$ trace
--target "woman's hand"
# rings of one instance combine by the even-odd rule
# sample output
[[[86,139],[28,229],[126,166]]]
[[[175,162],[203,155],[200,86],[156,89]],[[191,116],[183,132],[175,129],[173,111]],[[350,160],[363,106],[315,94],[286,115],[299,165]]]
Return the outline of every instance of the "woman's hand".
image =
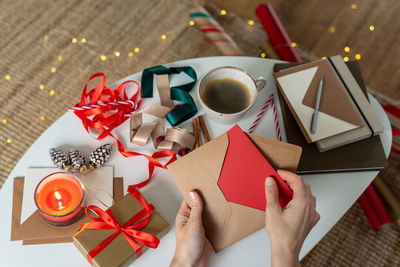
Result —
[[[187,204],[185,200],[183,201],[176,217],[176,248],[174,256],[170,266],[207,266],[207,264],[211,255],[212,249],[210,242],[206,237],[202,223],[203,202],[200,196],[197,192],[193,191],[189,193],[191,207]]]
[[[286,181],[293,191],[293,198],[283,210],[280,206],[278,196],[278,188],[273,178],[268,177],[265,182],[266,202],[267,200],[265,223],[268,236],[270,240],[271,248],[271,262],[272,266],[299,266],[298,256],[303,243],[309,233],[319,220],[320,216],[316,209],[316,199],[312,194],[309,185],[305,183],[301,177],[287,171],[279,170],[278,173],[282,179]]]

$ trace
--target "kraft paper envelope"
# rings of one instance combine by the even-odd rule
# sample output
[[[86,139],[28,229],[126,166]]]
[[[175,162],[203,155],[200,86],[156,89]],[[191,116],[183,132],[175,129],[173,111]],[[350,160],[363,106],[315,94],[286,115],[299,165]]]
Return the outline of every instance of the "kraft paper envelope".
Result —
[[[345,132],[362,127],[364,124],[362,117],[354,102],[349,94],[327,60],[320,60],[279,71],[274,74],[279,88],[292,113],[299,125],[308,143],[317,141]],[[318,86],[321,76],[323,76],[323,87],[316,131],[314,134],[310,132],[311,121],[314,110]]]
[[[24,222],[20,223],[22,208],[22,199],[24,188],[24,177],[16,177],[14,179],[12,212],[11,233],[10,241],[19,240],[23,240],[23,245],[42,244],[72,242],[72,237],[83,223],[90,221],[85,215],[78,221],[68,226],[59,227],[48,224],[41,216],[37,210]],[[113,195],[116,202],[123,197],[123,178],[114,178],[113,183]]]
[[[301,155],[301,147],[250,134],[249,136],[245,135],[237,125],[228,132],[216,138],[168,166],[168,169],[184,197],[189,203],[188,194],[191,190],[197,190],[201,195],[204,201],[203,223],[205,228],[206,235],[217,252],[238,241],[264,227],[265,213],[264,181],[266,176],[273,175],[282,195],[280,199],[281,206],[285,205],[292,196],[283,197],[288,187],[282,179],[272,172],[268,174],[271,170],[265,166],[270,164],[274,169],[284,169],[295,172]],[[226,161],[236,157],[236,162],[249,162],[247,156],[259,161],[260,154],[264,159],[264,165],[258,167],[247,168],[248,175],[234,181],[229,181],[228,186],[241,193],[229,202],[226,197],[230,192],[231,188],[225,188],[221,190],[221,176],[225,165],[230,165]],[[251,155],[245,155],[236,152],[232,155],[227,155],[233,141],[244,144],[243,153],[247,153],[247,146],[257,147],[257,153],[253,151]],[[260,169],[267,172],[264,176],[260,176]],[[249,143],[243,138],[248,138]],[[238,140],[231,139],[238,138]]]

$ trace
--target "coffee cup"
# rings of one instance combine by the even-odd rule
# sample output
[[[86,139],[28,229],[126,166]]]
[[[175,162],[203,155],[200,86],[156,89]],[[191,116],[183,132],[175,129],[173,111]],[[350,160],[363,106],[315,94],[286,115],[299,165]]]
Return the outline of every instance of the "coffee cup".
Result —
[[[197,93],[201,104],[204,108],[207,115],[211,119],[217,122],[228,124],[236,122],[251,108],[255,101],[259,91],[263,89],[266,83],[265,78],[261,77],[255,79],[246,72],[238,68],[229,66],[227,67],[221,67],[210,71],[201,78],[197,86]]]

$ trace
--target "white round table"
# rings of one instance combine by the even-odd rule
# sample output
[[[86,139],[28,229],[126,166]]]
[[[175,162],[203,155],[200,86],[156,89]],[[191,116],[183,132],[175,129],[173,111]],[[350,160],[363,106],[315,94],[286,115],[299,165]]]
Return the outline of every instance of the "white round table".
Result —
[[[109,137],[101,143],[86,133],[79,119],[72,113],[67,112],[39,137],[21,159],[10,174],[0,193],[0,244],[1,266],[89,266],[84,256],[70,243],[42,245],[29,245],[23,246],[21,241],[10,241],[10,233],[13,177],[24,176],[28,167],[53,167],[48,152],[50,147],[78,148],[86,154],[99,145],[113,141]],[[379,171],[365,171],[346,173],[304,175],[304,179],[310,186],[317,199],[317,209],[322,218],[306,239],[300,254],[300,258],[304,257],[323,237],[347,211],[376,176]],[[183,198],[174,182],[166,170],[157,168],[150,184],[143,189],[144,195],[171,224],[171,229],[161,240],[160,246],[155,250],[149,249],[131,265],[138,266],[168,266],[174,252],[175,244],[174,218]],[[191,66],[196,70],[198,78],[210,70],[220,66],[234,66],[245,70],[254,77],[263,76],[267,79],[267,87],[260,92],[256,102],[247,115],[238,122],[239,126],[246,131],[269,95],[274,93],[283,140],[286,140],[275,83],[272,77],[272,69],[274,64],[281,61],[248,57],[211,57],[185,60],[172,63],[165,66]],[[270,264],[270,249],[266,231],[262,229],[218,253],[212,255],[209,266],[265,266]],[[147,177],[147,162],[143,157],[123,158],[114,144],[113,155],[106,165],[114,166],[114,177],[124,177],[124,193],[128,185],[136,183]],[[370,96],[372,106],[385,127],[384,133],[380,135],[386,155],[389,155],[392,138],[390,125],[387,116],[376,100]],[[151,154],[154,150],[151,143],[142,148],[129,142],[129,119],[114,132],[124,144],[127,150]],[[254,133],[260,135],[276,139],[271,109],[267,110]],[[232,127],[234,125],[219,125],[205,118],[212,137],[216,137]],[[191,79],[181,74],[172,76],[171,85],[177,85]],[[157,90],[154,90],[154,97],[143,101],[142,107],[159,103]],[[131,79],[140,81],[141,73],[136,73],[110,86],[112,88],[124,80]],[[198,116],[204,112],[197,98],[194,89],[191,93],[199,110]],[[191,130],[191,120],[181,125]],[[96,87],[94,82],[90,88]],[[76,95],[76,103],[80,96]]]

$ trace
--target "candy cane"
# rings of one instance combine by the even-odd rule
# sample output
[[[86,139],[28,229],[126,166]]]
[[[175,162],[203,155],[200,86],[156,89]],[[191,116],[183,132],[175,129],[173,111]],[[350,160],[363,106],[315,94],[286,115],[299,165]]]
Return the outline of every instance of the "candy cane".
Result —
[[[91,105],[87,105],[83,106],[75,107],[68,108],[68,111],[72,112],[77,111],[90,110],[101,107],[113,106],[130,105],[133,110],[135,110],[130,113],[124,114],[124,116],[129,117],[136,112],[135,107],[136,106],[135,102],[134,102],[130,100],[125,100],[127,101],[119,101],[107,103],[108,104],[100,103]]]
[[[266,101],[261,110],[258,114],[255,120],[252,124],[248,131],[250,133],[252,133],[259,122],[261,118],[265,112],[268,107],[271,106],[273,112],[274,122],[276,133],[279,141],[282,141],[282,139],[280,131],[279,122],[277,116],[276,108],[274,100],[274,94],[271,94]]]

